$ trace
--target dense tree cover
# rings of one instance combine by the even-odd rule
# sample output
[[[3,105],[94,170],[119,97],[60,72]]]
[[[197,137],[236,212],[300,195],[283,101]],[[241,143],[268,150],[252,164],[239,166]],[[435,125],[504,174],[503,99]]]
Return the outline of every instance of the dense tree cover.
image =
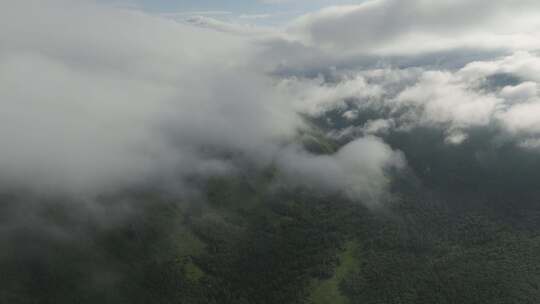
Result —
[[[78,208],[64,202],[65,198],[53,198],[38,202],[43,206],[39,215],[28,216],[29,225],[3,225],[1,230],[0,275],[0,303],[220,303],[242,304],[291,303],[333,304],[350,303],[538,303],[540,295],[540,209],[533,179],[538,158],[526,153],[518,155],[508,147],[498,149],[480,162],[467,156],[483,149],[487,143],[443,149],[439,144],[441,134],[427,132],[420,137],[439,155],[431,156],[426,153],[409,159],[409,171],[397,173],[393,178],[391,199],[378,206],[369,208],[335,194],[322,194],[315,189],[291,188],[281,184],[274,169],[246,172],[233,177],[212,178],[200,185],[203,195],[187,201],[151,190],[138,191],[101,198],[102,209],[109,211],[124,205],[129,215],[103,223],[93,217],[80,216]],[[11,223],[7,214],[24,213],[19,207],[26,196],[1,196],[0,216],[4,223]],[[388,141],[408,154],[419,146],[418,137],[388,137]],[[327,142],[317,150],[317,136],[304,139],[318,153],[330,153],[336,143]],[[496,165],[504,157],[509,163]]]

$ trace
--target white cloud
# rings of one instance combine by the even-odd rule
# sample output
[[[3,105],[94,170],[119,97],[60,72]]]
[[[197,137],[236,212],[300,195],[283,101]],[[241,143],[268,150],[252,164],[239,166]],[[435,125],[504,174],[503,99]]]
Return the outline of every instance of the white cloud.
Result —
[[[0,28],[0,79],[4,84],[0,90],[1,105],[0,140],[4,148],[0,160],[1,176],[4,185],[11,183],[33,183],[38,189],[87,190],[100,189],[147,179],[160,174],[189,174],[213,159],[202,152],[204,147],[213,145],[232,150],[239,149],[250,152],[255,149],[266,150],[263,146],[268,142],[292,135],[299,122],[293,111],[277,101],[285,99],[275,93],[267,78],[240,66],[248,55],[245,40],[131,11],[113,9],[84,2],[56,1],[19,1],[0,11],[0,18],[11,26]],[[217,40],[220,45],[219,50],[213,46]]]
[[[391,129],[394,127],[395,123],[392,119],[378,119],[374,120],[369,120],[361,130],[365,133],[363,134],[373,135],[377,135],[386,133]]]
[[[0,143],[3,148],[0,157],[0,184],[4,187],[26,187],[35,191],[44,191],[94,194],[156,179],[162,182],[181,183],[182,179],[190,176],[220,174],[235,169],[235,162],[229,161],[231,155],[260,166],[270,165],[286,144],[292,141],[303,124],[297,113],[299,108],[296,98],[305,93],[283,90],[254,63],[264,59],[256,56],[253,40],[245,35],[232,35],[227,31],[217,31],[180,23],[157,16],[80,1],[54,0],[49,1],[24,0],[3,4],[0,13],[0,22],[9,25],[0,27],[0,106]],[[374,154],[364,153],[357,161],[349,152],[318,158],[300,149],[288,156],[316,167],[332,161],[345,168],[348,161],[354,162],[356,167],[347,168],[347,176],[355,175],[357,180],[364,179],[364,167],[376,175],[369,183],[376,183],[379,171],[393,153]],[[368,147],[377,146],[376,152],[386,152],[384,144],[367,141],[355,144],[356,150],[364,142]],[[319,103],[332,97],[323,95],[326,88],[319,88],[314,102]],[[346,95],[366,93],[352,86],[343,86]],[[365,191],[352,191],[360,196]],[[297,173],[307,174],[307,169]]]
[[[276,32],[274,29],[268,28],[251,24],[239,23],[223,21],[210,17],[202,15],[195,15],[187,17],[184,21],[198,27],[206,28],[223,32],[233,34],[237,34],[247,36],[268,36],[276,34]],[[239,18],[242,19],[247,19],[245,18]]]
[[[382,141],[374,137],[364,137],[355,140],[344,146],[333,156],[322,155],[316,156],[306,154],[300,150],[286,150],[281,152],[277,162],[283,169],[284,173],[289,179],[290,183],[317,188],[321,187],[327,191],[347,194],[352,199],[362,198],[369,205],[376,205],[385,194],[390,182],[388,170],[402,169],[405,165],[405,161],[401,153],[394,151]],[[302,175],[302,179],[297,178]]]
[[[452,128],[464,128],[487,125],[496,109],[503,101],[492,95],[481,94],[467,88],[467,83],[462,82],[459,78],[448,72],[435,72],[429,71],[424,73],[417,84],[401,92],[397,97],[397,101],[404,106],[412,105],[420,110],[419,118],[422,123],[435,124],[450,123]]]
[[[515,86],[510,85],[505,87],[501,90],[500,95],[504,98],[508,100],[512,100],[518,102],[530,100],[538,96],[539,88],[536,82],[527,81],[519,84]]]
[[[375,85],[368,85],[363,76],[357,75],[348,79],[344,79],[336,84],[325,84],[323,79],[320,77],[313,79],[286,78],[280,81],[277,88],[290,96],[294,96],[295,104],[296,109],[300,112],[315,116],[319,114],[335,108],[343,108],[345,105],[344,101],[348,99],[360,99],[364,102],[379,98],[383,92],[381,88]]]
[[[537,1],[522,0],[518,1],[500,0],[493,1],[481,0],[466,1],[462,0],[453,1],[399,0],[372,0],[358,5],[340,6],[331,7],[300,17],[291,25],[290,30],[298,36],[300,40],[309,45],[326,48],[335,51],[357,51],[383,53],[406,53],[462,47],[477,47],[492,48],[507,47],[512,49],[523,48],[539,48],[538,37],[540,22],[537,17],[540,7]]]
[[[513,54],[492,60],[474,61],[457,70],[441,69],[437,67],[407,68],[366,69],[338,71],[332,76],[334,80],[327,84],[322,77],[314,78],[304,78],[292,77],[280,82],[281,89],[289,95],[296,96],[296,108],[305,113],[318,116],[333,110],[341,111],[345,124],[357,124],[359,116],[365,111],[377,113],[378,117],[364,122],[363,125],[348,125],[341,129],[331,131],[330,135],[337,139],[352,138],[372,134],[381,135],[391,132],[405,132],[417,127],[424,127],[442,129],[446,135],[446,144],[458,145],[467,141],[471,130],[477,128],[496,128],[501,135],[508,136],[518,143],[525,141],[529,149],[540,135],[540,100],[538,94],[539,57],[530,52],[519,51]]]
[[[3,185],[32,184],[33,188],[96,192],[157,178],[220,174],[236,168],[225,155],[234,155],[263,167],[275,161],[286,174],[333,191],[342,191],[358,199],[375,198],[387,184],[386,166],[400,167],[400,157],[380,140],[369,137],[354,141],[334,155],[318,156],[290,146],[299,128],[305,128],[298,113],[316,116],[338,108],[353,123],[366,108],[381,115],[360,125],[337,131],[334,135],[360,137],[405,131],[415,126],[443,128],[448,144],[461,144],[467,140],[471,128],[496,126],[508,135],[530,143],[540,134],[538,95],[540,60],[532,51],[518,51],[494,60],[468,60],[463,68],[449,69],[430,64],[430,59],[423,59],[410,68],[375,63],[351,65],[362,52],[388,48],[422,57],[425,50],[394,43],[410,37],[436,37],[442,41],[459,40],[458,44],[441,44],[443,49],[465,43],[483,30],[495,20],[504,21],[508,13],[519,15],[508,1],[486,2],[443,2],[378,0],[355,6],[334,7],[301,18],[294,24],[295,30],[284,36],[276,29],[249,28],[221,23],[207,17],[192,19],[196,24],[179,23],[162,17],[80,1],[54,0],[48,1],[26,0],[9,3],[0,12],[0,21],[10,25],[0,27],[0,104],[0,142],[4,148],[0,160],[0,178]],[[317,77],[307,76],[295,70],[297,62],[307,62],[316,67],[326,66],[331,82],[321,74]],[[520,30],[529,27],[530,18],[507,25],[509,33],[496,26],[493,35],[535,35]],[[512,74],[520,81],[498,87],[484,87],[495,74]],[[487,8],[477,16],[467,11],[458,24],[453,18],[470,6]],[[535,3],[524,1],[515,7],[536,8]],[[317,176],[325,171],[333,178]]]
[[[498,60],[488,61],[472,62],[462,69],[461,73],[463,76],[475,78],[495,74],[502,74],[506,73],[515,75],[526,80],[532,80],[530,81],[540,82],[540,58],[532,52],[524,51],[518,51],[514,53]]]
[[[513,133],[525,133],[540,134],[540,100],[535,102],[529,102],[515,105],[509,108],[506,112],[500,113],[499,117],[509,131]]]

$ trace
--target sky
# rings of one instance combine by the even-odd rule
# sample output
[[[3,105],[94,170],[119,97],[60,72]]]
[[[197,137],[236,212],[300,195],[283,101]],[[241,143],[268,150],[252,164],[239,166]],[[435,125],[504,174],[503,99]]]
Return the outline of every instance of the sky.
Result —
[[[284,11],[304,12],[319,9],[325,6],[343,4],[353,4],[361,2],[361,0],[350,0],[346,1],[340,0],[132,0],[123,2],[138,6],[146,10],[164,12],[219,11],[227,11],[236,14],[244,14],[255,13],[260,14],[281,12]],[[104,2],[112,2],[115,0],[101,0]]]
[[[330,5],[357,4],[366,0],[125,0],[121,1],[109,0],[98,0],[104,3],[114,3],[118,5],[136,7],[148,12],[176,15],[177,19],[193,15],[200,15],[211,16],[223,20],[235,21],[266,25],[277,25],[282,24],[298,16],[308,12],[317,10]]]

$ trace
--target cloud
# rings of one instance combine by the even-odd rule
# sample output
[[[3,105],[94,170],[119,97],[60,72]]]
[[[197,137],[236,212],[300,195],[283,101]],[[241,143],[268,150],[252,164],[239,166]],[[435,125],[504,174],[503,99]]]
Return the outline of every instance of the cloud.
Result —
[[[458,194],[442,198],[461,207],[474,200],[480,206],[494,197],[497,204],[536,195],[536,177],[540,154],[540,57],[538,53],[537,1],[438,0],[378,0],[359,5],[333,7],[301,17],[284,30],[224,22],[208,17],[207,11],[182,23],[163,16],[81,0],[20,0],[2,3],[0,13],[0,209],[3,220],[0,224],[0,240],[8,250],[0,250],[3,260],[24,253],[22,260],[45,265],[64,249],[55,245],[57,239],[75,243],[75,254],[88,251],[94,259],[94,249],[116,238],[92,240],[101,225],[109,227],[138,212],[133,200],[155,203],[145,195],[166,196],[167,204],[197,197],[209,177],[261,173],[272,167],[277,186],[308,189],[310,193],[345,198],[374,208],[397,192],[399,201],[420,197],[430,200],[445,191]],[[426,196],[399,192],[420,180]],[[306,133],[327,150],[316,152],[301,140]],[[131,228],[119,233],[131,234]],[[185,226],[175,219],[174,225]]]
[[[463,70],[462,74],[469,77],[480,77],[488,75],[501,74],[513,74],[523,79],[527,79],[538,82],[540,79],[538,72],[540,72],[540,58],[531,51],[525,51],[521,50],[515,52],[512,54],[499,59],[500,60],[470,62]]]
[[[335,110],[345,122],[343,127],[335,122],[332,136],[341,140],[353,140],[371,135],[384,136],[418,127],[436,128],[445,131],[447,144],[459,145],[469,140],[470,130],[477,128],[494,128],[520,142],[536,140],[538,133],[535,116],[537,110],[538,57],[533,51],[517,51],[505,56],[478,60],[473,51],[462,52],[451,49],[431,55],[411,49],[396,57],[374,57],[357,51],[371,44],[383,48],[413,33],[450,37],[468,35],[469,29],[483,27],[496,18],[504,18],[509,2],[500,0],[483,10],[477,22],[466,13],[459,25],[452,19],[466,6],[464,2],[439,2],[378,0],[359,5],[330,8],[301,18],[294,23],[297,30],[284,34],[272,29],[256,38],[251,31],[201,16],[186,24],[132,10],[125,10],[84,1],[52,1],[47,3],[25,0],[10,4],[0,17],[11,26],[1,28],[0,79],[4,85],[0,93],[3,109],[0,115],[0,141],[5,148],[0,159],[0,179],[4,186],[29,186],[33,189],[98,193],[140,183],[166,180],[181,187],[183,179],[193,176],[209,176],[239,170],[236,157],[261,167],[272,165],[276,159],[289,159],[283,169],[294,168],[293,161],[309,164],[296,170],[297,174],[314,175],[306,167],[326,166],[335,168],[334,175],[345,184],[341,187],[327,179],[312,180],[316,183],[329,182],[329,188],[356,194],[361,201],[367,192],[346,190],[348,177],[361,183],[366,174],[385,186],[384,168],[396,159],[393,153],[382,153],[384,160],[373,159],[379,170],[361,168],[344,152],[323,156],[311,154],[293,144],[299,130],[308,128],[301,116],[321,117]],[[392,149],[379,140],[361,140],[352,146],[366,145],[366,151],[377,145],[381,150]],[[441,54],[458,59],[462,64],[443,66],[435,64]],[[515,76],[517,82],[494,84],[493,80],[502,74]],[[295,63],[304,61],[314,65],[313,73],[296,69]],[[431,27],[440,12],[444,12],[439,25]],[[353,33],[366,43],[350,42]],[[351,161],[351,172],[339,172]],[[516,7],[534,7],[533,3],[523,2]],[[369,162],[368,156],[358,154],[362,162]],[[528,22],[508,26],[516,30]],[[419,16],[413,24],[407,16]],[[477,0],[472,6],[488,5]],[[333,46],[340,46],[348,50],[340,51]]]
[[[422,75],[417,84],[402,91],[396,98],[397,102],[402,104],[402,106],[412,106],[416,108],[420,108],[420,112],[417,118],[420,123],[427,124],[432,124],[449,123],[452,128],[459,129],[488,124],[494,112],[502,101],[496,97],[488,94],[482,94],[468,89],[467,84],[463,82],[450,72],[428,71]]]
[[[437,50],[469,46],[494,48],[498,47],[523,48],[538,48],[538,20],[535,13],[540,9],[537,1],[511,1],[505,0],[489,1],[483,0],[461,1],[389,0],[372,0],[358,5],[340,6],[331,7],[300,17],[291,25],[290,30],[298,36],[300,40],[309,45],[318,46],[336,51],[340,50],[385,53],[409,53],[413,51]]]
[[[390,67],[384,68],[360,67],[331,71],[324,76],[312,77],[308,75],[303,77],[293,76],[281,80],[278,87],[289,95],[295,96],[297,110],[315,117],[333,117],[327,119],[328,128],[334,128],[328,133],[334,138],[341,140],[352,139],[369,134],[381,135],[399,132],[407,132],[420,127],[441,130],[446,134],[445,143],[452,145],[460,145],[467,141],[471,132],[478,129],[488,129],[496,131],[499,135],[517,143],[526,142],[529,149],[540,135],[538,105],[540,101],[538,87],[539,57],[532,52],[518,51],[512,54],[491,60],[473,61],[458,69],[452,69],[431,65],[415,67],[395,68]],[[335,122],[337,112],[339,120]]]
[[[344,193],[353,200],[363,198],[365,203],[372,206],[376,206],[387,192],[391,176],[389,172],[393,170],[399,170],[405,167],[405,161],[402,154],[393,150],[380,139],[373,137],[363,137],[355,140],[342,147],[335,155],[308,155],[300,149],[283,151],[279,154],[277,162],[290,183],[305,186],[317,188],[321,187],[327,191],[334,193]],[[299,175],[303,179],[298,179]]]
[[[290,96],[294,96],[295,103],[294,104],[297,111],[303,113],[315,116],[335,108],[345,107],[345,101],[349,98],[356,98],[366,100],[372,100],[380,97],[383,93],[382,89],[376,85],[368,85],[362,76],[357,75],[334,84],[325,83],[324,79],[320,77],[312,79],[302,79],[294,77],[284,79],[279,82],[277,88],[281,91]]]
[[[236,34],[246,36],[252,36],[261,35],[266,36],[275,34],[274,30],[260,26],[249,24],[244,24],[233,22],[222,21],[214,18],[201,15],[195,15],[189,17],[184,21],[188,23],[198,27],[211,29],[231,34]],[[248,18],[240,16],[239,19],[254,19],[252,18]]]
[[[457,132],[458,139],[464,139],[466,132],[458,131],[478,127],[498,126],[501,132],[507,132],[512,134],[520,140],[520,136],[538,136],[540,131],[538,124],[539,105],[537,74],[539,57],[530,53],[521,51],[494,61],[472,62],[456,72],[426,71],[416,85],[408,88],[398,95],[397,100],[407,104],[421,107],[420,123],[446,123],[450,133]],[[497,86],[492,86],[489,80],[498,75],[510,75],[518,79],[517,83],[501,83]]]
[[[257,145],[292,133],[298,121],[293,113],[272,104],[273,99],[279,100],[264,77],[238,67],[244,55],[245,40],[135,12],[113,9],[84,2],[57,1],[44,3],[37,1],[18,1],[2,12],[2,19],[11,25],[1,29],[2,43],[0,50],[0,78],[6,84],[0,92],[2,103],[0,138],[5,149],[0,160],[3,184],[16,183],[31,183],[39,188],[73,190],[98,188],[144,180],[168,168],[186,174],[207,162],[201,150],[209,144],[223,144],[225,149],[245,148],[251,140]],[[259,89],[260,97],[244,89],[244,85]],[[215,50],[212,41],[220,40],[220,50]]]
[[[271,14],[243,14],[238,17],[241,19],[246,19],[250,20],[257,19],[265,19],[270,18],[275,15]]]
[[[252,39],[245,35],[233,35],[230,30],[219,31],[181,23],[135,11],[115,8],[83,1],[43,1],[25,0],[8,4],[0,13],[0,19],[11,26],[0,28],[0,80],[3,84],[0,94],[2,109],[0,116],[0,144],[4,147],[0,159],[0,183],[4,189],[24,187],[37,192],[87,194],[92,195],[156,181],[182,188],[183,180],[195,176],[204,177],[236,171],[240,162],[253,163],[260,167],[270,166],[278,154],[288,150],[283,148],[293,143],[299,129],[306,128],[299,114],[310,108],[300,104],[311,102],[320,104],[335,97],[324,97],[325,89],[314,84],[304,89],[316,88],[317,95],[308,95],[300,103],[296,99],[306,93],[281,89],[274,79],[252,63],[259,61]],[[291,157],[317,167],[319,162],[335,162],[346,168],[345,162],[354,160],[348,153],[318,158],[300,149]],[[359,180],[365,174],[361,165],[355,165],[358,170],[348,169],[347,176],[357,175]],[[365,154],[374,157],[375,166],[386,164],[380,155]],[[350,85],[339,90],[360,92]],[[369,156],[363,156],[361,162],[369,162]],[[362,191],[352,191],[362,199]],[[390,152],[381,156],[393,158]],[[299,170],[298,174],[305,174],[308,170]],[[365,141],[369,148],[374,142]]]

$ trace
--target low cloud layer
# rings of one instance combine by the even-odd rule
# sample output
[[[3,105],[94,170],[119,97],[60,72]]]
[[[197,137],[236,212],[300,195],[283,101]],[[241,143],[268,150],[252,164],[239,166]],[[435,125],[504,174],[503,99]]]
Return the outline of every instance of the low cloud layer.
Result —
[[[363,191],[353,191],[356,199],[363,199],[373,183],[386,184],[384,171],[387,162],[394,163],[392,152],[380,154],[374,147],[386,152],[389,148],[382,142],[360,141],[353,146],[360,152],[362,143],[366,143],[366,151],[361,153],[361,162],[374,163],[369,170],[362,170],[364,165],[348,166],[346,162],[357,162],[346,147],[334,156],[316,157],[301,149],[290,149],[299,130],[306,128],[293,94],[276,88],[276,80],[251,65],[259,60],[251,38],[176,22],[135,11],[118,9],[85,1],[39,1],[25,0],[10,4],[0,14],[5,26],[1,28],[0,69],[2,111],[0,115],[0,138],[3,149],[0,159],[1,187],[8,190],[21,188],[46,193],[96,194],[154,181],[181,188],[184,178],[227,174],[238,170],[236,158],[263,167],[272,165],[277,156],[316,168],[335,162],[333,174],[343,181],[356,174]],[[350,188],[337,186],[337,180],[330,181],[332,190]],[[306,168],[295,172],[300,175],[312,174],[311,169]]]
[[[363,198],[366,204],[376,206],[385,193],[390,183],[387,171],[403,169],[406,165],[403,156],[398,152],[394,151],[382,141],[374,137],[364,137],[352,141],[343,147],[334,155],[310,155],[300,149],[293,151],[285,151],[279,155],[277,163],[284,173],[288,182],[294,185],[312,187],[324,190],[331,193],[343,193],[352,200]]]
[[[2,19],[11,26],[2,27],[2,47],[0,51],[0,77],[4,85],[1,92],[3,108],[0,126],[3,151],[0,163],[4,185],[26,183],[39,188],[66,190],[89,190],[141,181],[156,175],[218,170],[228,167],[202,152],[215,146],[228,150],[264,151],[266,143],[292,135],[298,122],[295,115],[274,102],[284,100],[272,90],[267,79],[248,70],[240,60],[246,56],[246,41],[231,36],[173,22],[131,11],[123,11],[81,2],[55,1],[21,1],[10,5],[10,10],[2,10]],[[213,48],[213,41],[220,41],[220,49]]]
[[[0,114],[0,140],[4,148],[0,158],[0,179],[3,190],[25,188],[34,191],[97,194],[146,183],[158,182],[182,189],[184,179],[236,173],[245,163],[260,168],[276,166],[291,180],[301,180],[313,186],[340,192],[359,200],[374,200],[388,185],[388,168],[404,167],[407,157],[378,138],[423,127],[442,130],[447,145],[458,145],[468,141],[471,131],[481,128],[495,130],[499,139],[530,150],[540,145],[540,133],[538,88],[540,61],[535,50],[539,24],[532,17],[538,8],[534,1],[444,1],[440,2],[377,0],[358,5],[333,7],[301,17],[282,30],[249,28],[214,22],[208,18],[180,22],[130,9],[123,9],[89,1],[41,1],[26,0],[10,3],[0,14],[4,26],[0,30],[0,71],[2,110]],[[343,143],[341,150],[329,155],[314,155],[297,143],[299,134],[313,127],[305,119],[324,119],[335,128],[327,134]],[[338,123],[328,114],[337,109],[343,120]]]
[[[351,122],[356,120],[363,113],[371,113],[375,120],[368,120],[364,126],[342,130],[342,135],[347,132],[361,131],[365,134],[376,134],[380,131],[388,132],[389,129],[399,132],[405,132],[417,127],[424,127],[442,129],[447,133],[447,143],[458,144],[467,139],[469,130],[484,128],[496,130],[501,136],[528,146],[535,142],[540,134],[539,129],[538,110],[539,96],[537,75],[539,56],[528,52],[517,52],[491,61],[478,61],[472,62],[457,70],[445,69],[435,69],[431,67],[368,69],[342,73],[337,84],[325,83],[315,88],[317,80],[295,78],[283,81],[283,87],[292,92],[318,92],[319,99],[299,94],[298,100],[304,100],[305,111],[320,116],[335,109],[342,111],[344,120]],[[318,102],[310,103],[306,100]]]
[[[373,0],[357,5],[331,7],[299,18],[290,29],[299,34],[303,41],[336,51],[345,49],[349,51],[359,50],[395,53],[397,52],[410,53],[421,50],[440,49],[470,45],[485,47],[539,47],[533,39],[538,36],[530,30],[537,30],[539,24],[534,12],[540,8],[537,2],[528,0],[512,1],[501,0],[491,1],[478,0],[470,1],[460,1],[388,0]],[[513,44],[507,44],[510,39]]]

